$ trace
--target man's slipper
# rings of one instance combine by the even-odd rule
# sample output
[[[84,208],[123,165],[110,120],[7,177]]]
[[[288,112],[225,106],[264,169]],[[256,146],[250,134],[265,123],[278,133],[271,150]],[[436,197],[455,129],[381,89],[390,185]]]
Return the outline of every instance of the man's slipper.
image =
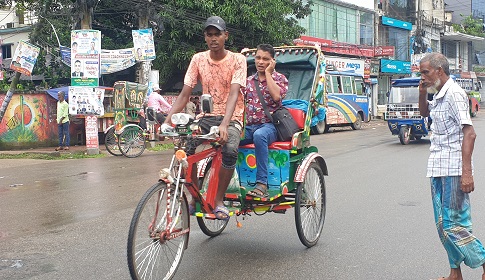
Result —
[[[188,205],[189,211],[189,215],[194,215],[196,211],[196,210],[195,206],[194,206],[190,204]]]
[[[254,197],[261,198],[267,198],[269,195],[266,187],[263,186],[265,185],[259,184],[258,183],[254,189],[254,190],[248,192],[247,195]],[[257,190],[260,192],[255,192],[255,190]]]
[[[224,206],[218,206],[214,209],[213,213],[218,220],[229,220],[230,216],[229,215],[230,213],[228,209]]]

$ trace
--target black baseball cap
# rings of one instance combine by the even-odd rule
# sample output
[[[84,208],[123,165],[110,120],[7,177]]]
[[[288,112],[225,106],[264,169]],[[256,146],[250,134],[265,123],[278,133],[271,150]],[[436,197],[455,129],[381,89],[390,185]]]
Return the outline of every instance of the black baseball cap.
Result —
[[[221,31],[225,31],[226,29],[226,24],[224,20],[221,17],[217,16],[210,16],[206,21],[204,26],[204,30],[208,28],[207,27],[211,26],[215,27]]]

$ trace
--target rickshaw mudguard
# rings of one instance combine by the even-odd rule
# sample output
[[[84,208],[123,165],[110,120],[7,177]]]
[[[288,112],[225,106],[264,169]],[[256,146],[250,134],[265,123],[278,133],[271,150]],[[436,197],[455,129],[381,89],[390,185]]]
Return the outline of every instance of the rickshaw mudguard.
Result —
[[[401,126],[407,126],[411,127],[412,134],[415,135],[421,136],[422,135],[426,135],[429,133],[427,129],[427,122],[425,121],[425,117],[420,119],[389,119],[387,120],[388,124],[388,126],[393,136],[394,135],[399,135],[399,133]]]
[[[136,124],[129,124],[124,126],[120,129],[119,134],[123,133],[124,130],[128,128],[135,127],[136,127],[142,131],[144,130],[138,125]]]
[[[299,183],[304,181],[306,173],[309,167],[312,162],[316,161],[322,170],[324,175],[328,177],[328,171],[326,163],[322,156],[316,152],[312,152],[306,156],[301,163],[297,168],[293,181]]]
[[[106,134],[109,130],[115,126],[114,124],[112,125],[111,125],[104,130],[104,134]]]

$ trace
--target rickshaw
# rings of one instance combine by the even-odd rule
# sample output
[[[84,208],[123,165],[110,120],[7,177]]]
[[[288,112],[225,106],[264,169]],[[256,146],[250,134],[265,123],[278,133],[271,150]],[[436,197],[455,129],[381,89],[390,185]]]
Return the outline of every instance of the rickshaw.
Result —
[[[418,140],[428,135],[429,129],[431,122],[429,117],[421,117],[419,110],[419,91],[418,89],[420,78],[411,77],[411,78],[396,79],[392,81],[391,88],[388,94],[388,100],[386,108],[385,118],[392,135],[398,135],[401,144],[405,145],[409,144],[410,140]],[[428,99],[432,101],[432,94],[428,94]]]
[[[144,110],[143,104],[148,92],[148,86],[132,82],[123,81],[119,81],[114,83],[114,124],[106,129],[105,134],[105,145],[108,152],[116,156],[123,155],[130,158],[137,157],[143,153],[146,147],[146,141],[149,135],[149,131],[139,125],[140,119],[140,110]],[[154,124],[153,112],[144,112],[147,117],[147,124]]]
[[[276,48],[276,70],[286,76],[289,81],[289,90],[284,102],[300,128],[290,141],[273,143],[269,146],[268,185],[269,196],[265,199],[245,195],[256,187],[254,144],[240,146],[236,168],[225,196],[224,203],[230,212],[227,220],[219,220],[213,213],[218,181],[218,171],[221,165],[221,146],[217,144],[217,127],[213,127],[208,134],[202,135],[198,132],[197,123],[187,114],[182,113],[174,114],[171,120],[174,125],[172,131],[162,131],[163,136],[174,139],[174,153],[169,167],[161,169],[158,182],[146,191],[135,210],[129,229],[127,249],[128,266],[133,279],[171,279],[178,267],[188,243],[190,231],[190,216],[194,216],[202,232],[211,237],[219,235],[226,227],[230,217],[234,218],[239,228],[238,217],[245,217],[252,214],[261,215],[271,212],[285,214],[290,208],[294,208],[295,222],[298,236],[303,245],[310,247],[314,246],[320,237],[325,218],[326,206],[326,192],[324,176],[328,175],[327,165],[315,146],[310,146],[310,127],[312,118],[316,117],[315,109],[321,100],[325,100],[325,62],[323,54],[319,48],[311,46]],[[185,149],[187,141],[191,138],[204,139],[203,148],[194,155],[187,155]],[[247,58],[250,75],[255,72],[254,62],[255,50],[249,50],[243,53]],[[210,112],[211,102],[209,95],[201,95],[201,112]],[[196,203],[192,214],[185,194],[189,192]],[[200,190],[195,187],[192,180],[192,168],[196,168],[197,179]]]

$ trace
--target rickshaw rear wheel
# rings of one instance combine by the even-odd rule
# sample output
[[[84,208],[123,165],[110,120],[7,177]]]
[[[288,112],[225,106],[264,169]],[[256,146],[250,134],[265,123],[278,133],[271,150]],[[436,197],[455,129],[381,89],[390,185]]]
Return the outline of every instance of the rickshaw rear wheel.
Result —
[[[325,219],[326,209],[326,194],[324,176],[322,169],[316,162],[312,162],[307,171],[303,182],[298,184],[296,193],[295,210],[295,220],[297,232],[300,240],[305,247],[312,247],[317,243],[322,231]]]
[[[116,156],[121,156],[122,154],[119,148],[118,143],[118,138],[116,134],[115,133],[115,129],[116,128],[113,127],[109,128],[105,135],[105,146],[108,152],[113,155]]]
[[[128,235],[127,250],[127,258],[130,274],[133,279],[171,279],[175,273],[180,263],[188,242],[190,221],[189,217],[187,201],[184,195],[181,200],[172,196],[168,202],[169,194],[173,189],[163,182],[159,182],[148,189],[141,199],[137,206],[131,221]],[[175,210],[172,216],[167,211],[167,206]],[[177,235],[180,231],[186,233]],[[170,230],[166,229],[170,226]]]
[[[213,219],[209,219],[202,217],[197,217],[197,222],[202,232],[208,236],[213,237],[220,235],[226,227],[230,219],[224,220]],[[202,191],[203,194],[207,190],[213,170],[211,169],[212,161],[210,161],[205,168],[204,176],[199,178],[199,182],[198,186]]]
[[[140,156],[144,152],[145,148],[145,137],[141,128],[137,125],[133,125],[125,128],[119,136],[118,141],[119,149],[123,155],[129,158],[134,158]]]
[[[329,127],[326,122],[326,120],[322,122],[318,122],[315,126],[311,127],[311,132],[315,135],[324,134],[322,133],[327,133],[329,131]]]
[[[356,115],[356,120],[355,122],[351,124],[351,128],[354,130],[360,130],[362,127],[362,116],[359,114]]]
[[[406,145],[409,144],[410,140],[410,128],[407,126],[404,125],[400,127],[399,136],[400,141],[402,145]]]

